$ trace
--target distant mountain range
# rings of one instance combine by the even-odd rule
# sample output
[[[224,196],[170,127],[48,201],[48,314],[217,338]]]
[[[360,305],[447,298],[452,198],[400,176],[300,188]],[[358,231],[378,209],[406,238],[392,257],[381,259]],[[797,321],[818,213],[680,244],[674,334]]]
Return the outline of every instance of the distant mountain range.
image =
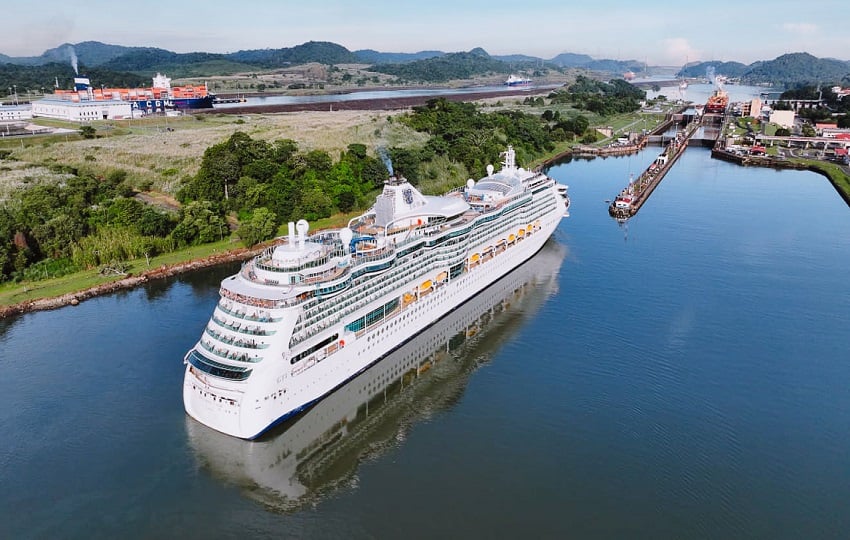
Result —
[[[362,63],[375,65],[390,64],[404,64],[461,54],[438,51],[422,51],[414,53],[381,52],[369,49],[351,51],[340,45],[328,42],[309,42],[289,48],[245,50],[225,54],[196,52],[192,53],[175,53],[164,49],[143,47],[128,47],[88,41],[75,44],[63,44],[34,57],[10,57],[0,53],[0,62],[31,66],[65,62],[72,63],[74,57],[80,65],[148,74],[154,71],[168,71],[176,77],[193,75],[184,72],[191,65],[193,73],[207,71],[206,75],[231,73],[260,68],[271,69],[312,62],[331,64]],[[547,65],[562,68],[582,68],[590,70],[618,72],[641,68],[638,61],[598,60],[583,54],[564,53],[550,59],[518,54],[499,56],[491,56],[482,49],[478,48],[468,52],[478,56],[486,55],[494,60],[515,65]]]
[[[353,51],[335,43],[312,41],[289,48],[244,50],[225,54],[200,52],[178,53],[159,48],[129,47],[87,41],[75,44],[63,44],[34,57],[10,57],[0,53],[0,78],[14,83],[16,79],[9,79],[25,72],[22,67],[44,68],[51,64],[78,64],[90,74],[94,68],[110,73],[149,78],[156,72],[163,72],[174,78],[199,77],[275,69],[313,62],[325,64],[370,64],[372,70],[394,75],[405,81],[441,82],[484,74],[529,73],[576,68],[607,73],[616,76],[628,71],[642,71],[646,66],[635,60],[595,59],[585,54],[565,53],[546,59],[521,54],[497,56],[478,48],[465,52],[422,51],[415,53],[380,52],[368,49]],[[702,62],[689,64],[678,75],[688,77],[702,77],[710,65],[717,73],[749,83],[768,83],[787,86],[808,82],[833,82],[850,81],[850,62],[833,59],[820,59],[806,53],[794,53],[781,56],[771,61],[761,61],[748,65],[736,62]],[[39,76],[40,85],[52,84],[53,80],[45,81]]]

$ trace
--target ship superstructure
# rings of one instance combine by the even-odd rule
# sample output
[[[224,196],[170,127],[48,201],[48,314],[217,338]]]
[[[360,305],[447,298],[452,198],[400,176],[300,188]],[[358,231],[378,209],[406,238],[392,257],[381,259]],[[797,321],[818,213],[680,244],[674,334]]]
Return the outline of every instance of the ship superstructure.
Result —
[[[442,196],[425,196],[403,178],[390,178],[372,208],[340,230],[321,231],[308,236],[308,222],[289,223],[289,238],[245,264],[240,272],[222,281],[219,301],[198,343],[185,355],[184,404],[189,415],[216,430],[242,438],[256,438],[272,426],[301,412],[535,254],[557,227],[569,203],[565,188],[544,174],[516,167],[514,149],[508,147],[499,173],[489,166],[487,176]]]

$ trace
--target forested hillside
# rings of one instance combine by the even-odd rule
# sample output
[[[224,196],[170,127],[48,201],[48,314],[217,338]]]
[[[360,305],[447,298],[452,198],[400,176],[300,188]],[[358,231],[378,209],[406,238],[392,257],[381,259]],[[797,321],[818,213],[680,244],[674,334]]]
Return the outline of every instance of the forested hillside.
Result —
[[[24,66],[12,64],[0,64],[0,81],[8,81],[9,85],[16,84],[19,96],[24,96],[28,89],[34,93],[40,93],[43,88],[45,92],[50,93],[58,80],[60,89],[73,89],[73,80],[75,73],[71,65],[66,63],[53,63],[35,66]],[[103,85],[119,87],[129,87],[149,85],[151,81],[150,77],[144,77],[130,73],[114,71],[98,67],[89,68],[83,64],[80,69],[97,85]],[[6,89],[0,88],[0,92],[5,94]]]
[[[850,62],[833,59],[815,57],[807,53],[789,53],[768,61],[761,61],[748,65],[735,62],[702,62],[690,65],[679,72],[678,76],[691,77],[705,77],[707,68],[713,67],[716,74],[738,79],[746,84],[768,84],[789,88],[803,84],[832,83],[850,84]]]
[[[401,64],[380,64],[373,67],[375,71],[394,75],[403,81],[443,82],[455,79],[464,79],[483,74],[508,74],[512,70],[510,65],[490,57],[487,53],[479,48],[469,52],[453,53],[438,57]]]

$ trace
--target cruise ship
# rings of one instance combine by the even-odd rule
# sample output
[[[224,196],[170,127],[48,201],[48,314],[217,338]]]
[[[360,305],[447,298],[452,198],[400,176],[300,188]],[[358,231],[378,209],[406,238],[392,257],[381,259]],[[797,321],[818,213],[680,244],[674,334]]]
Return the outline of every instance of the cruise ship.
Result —
[[[200,422],[225,434],[255,440],[275,425],[302,412],[537,253],[567,213],[569,202],[565,187],[541,172],[526,170],[516,165],[514,149],[508,146],[499,171],[488,165],[487,176],[441,196],[425,196],[403,178],[391,177],[371,209],[339,230],[320,231],[308,236],[309,224],[304,220],[289,224],[288,238],[263,252],[221,283],[220,298],[198,342],[186,353],[183,396],[186,412]]]
[[[187,438],[199,465],[218,481],[236,487],[247,497],[277,511],[294,512],[315,503],[321,498],[350,483],[362,460],[374,457],[404,439],[412,426],[436,412],[450,408],[464,392],[471,374],[495,356],[500,346],[522,329],[558,290],[558,274],[566,253],[566,247],[553,239],[529,260],[414,337],[294,420],[272,431],[260,441],[247,441],[224,435],[186,417]]]

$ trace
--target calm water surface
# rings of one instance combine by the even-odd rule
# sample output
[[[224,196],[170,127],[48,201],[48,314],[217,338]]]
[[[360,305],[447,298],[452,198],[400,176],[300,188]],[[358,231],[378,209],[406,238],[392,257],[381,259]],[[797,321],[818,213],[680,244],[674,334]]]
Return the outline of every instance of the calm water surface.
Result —
[[[0,321],[0,538],[176,537],[365,537],[800,538],[849,537],[850,367],[850,296],[847,292],[850,244],[850,211],[825,179],[812,173],[743,168],[710,159],[708,151],[690,147],[635,218],[622,227],[607,216],[607,202],[660,151],[652,147],[633,157],[566,163],[550,173],[570,186],[573,208],[543,252],[503,284],[404,352],[438,363],[419,378],[388,387],[378,370],[332,396],[293,425],[258,444],[224,438],[185,417],[181,402],[182,355],[198,339],[217,298],[217,284],[232,268],[215,269],[84,302],[80,306]]]

